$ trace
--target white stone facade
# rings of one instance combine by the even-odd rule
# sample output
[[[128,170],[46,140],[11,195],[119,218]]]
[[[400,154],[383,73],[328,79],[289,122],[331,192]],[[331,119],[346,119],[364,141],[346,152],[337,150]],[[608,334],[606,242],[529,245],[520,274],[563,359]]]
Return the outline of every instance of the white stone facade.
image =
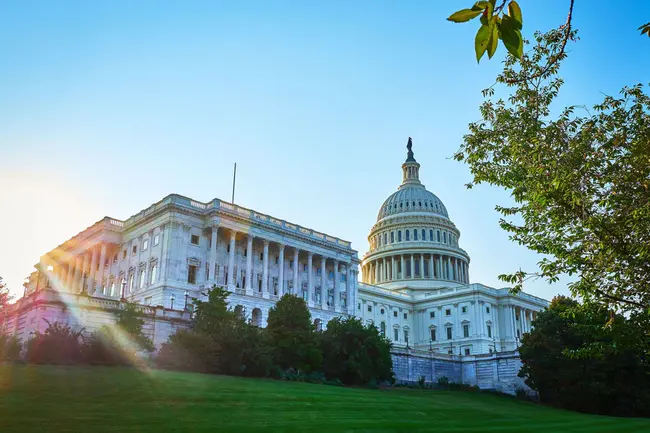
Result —
[[[316,326],[322,329],[332,317],[354,315],[376,326],[393,342],[396,349],[462,357],[514,350],[536,314],[547,306],[547,301],[524,293],[513,295],[506,289],[495,289],[479,284],[470,284],[469,273],[470,256],[459,246],[460,234],[440,199],[422,185],[419,178],[420,165],[414,158],[409,138],[407,159],[402,166],[403,181],[398,190],[384,202],[368,238],[370,249],[361,262],[349,242],[217,199],[204,203],[174,194],[168,196],[124,221],[106,217],[41,257],[26,287],[26,296],[17,303],[10,318],[14,331],[25,339],[35,330],[42,329],[44,316],[33,312],[46,304],[64,311],[50,316],[63,320],[65,311],[93,311],[94,317],[100,312],[101,300],[108,302],[106,310],[114,311],[123,299],[136,302],[147,312],[161,311],[156,320],[166,321],[178,311],[177,321],[187,321],[194,297],[201,298],[213,284],[228,288],[230,306],[257,326],[265,326],[269,310],[284,292],[295,294],[306,299]],[[105,320],[79,320],[80,313],[67,321],[91,330]],[[63,302],[38,295],[46,288],[59,293]],[[165,341],[160,335],[155,343]]]

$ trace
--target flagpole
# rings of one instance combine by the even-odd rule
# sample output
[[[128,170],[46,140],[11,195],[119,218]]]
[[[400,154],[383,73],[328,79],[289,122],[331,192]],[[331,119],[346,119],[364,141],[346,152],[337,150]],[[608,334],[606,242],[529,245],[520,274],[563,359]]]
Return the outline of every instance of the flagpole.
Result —
[[[236,161],[234,164],[233,179],[232,194],[232,198],[231,203],[234,204],[235,189],[236,177]]]

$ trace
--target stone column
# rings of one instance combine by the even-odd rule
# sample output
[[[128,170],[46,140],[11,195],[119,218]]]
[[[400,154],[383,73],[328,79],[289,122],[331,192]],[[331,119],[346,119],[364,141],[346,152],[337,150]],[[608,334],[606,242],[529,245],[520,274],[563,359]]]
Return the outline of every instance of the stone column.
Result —
[[[85,279],[87,283],[87,279],[88,275],[86,271],[88,267],[88,252],[85,252],[83,256],[83,261],[79,279],[79,292],[83,292],[85,288],[84,287],[84,281]]]
[[[265,239],[263,241],[263,270],[262,287],[262,291],[263,297],[268,298],[270,293],[268,282],[269,277],[268,270],[268,265],[269,241]]]
[[[230,240],[229,247],[230,245],[228,268],[228,281],[227,286],[229,291],[234,291],[236,286],[236,277],[234,274],[235,259],[236,237],[236,231],[231,229],[230,236]]]
[[[375,277],[373,283],[375,284],[379,283],[380,279],[379,274],[379,269],[378,262],[376,259],[373,263],[374,267],[374,273]]]
[[[521,318],[520,318],[522,326],[522,334],[528,332],[527,324],[526,311],[528,310],[524,309],[519,310],[521,311],[520,314]]]
[[[249,234],[247,238],[247,247],[246,252],[247,250],[246,263],[246,275],[245,290],[247,295],[252,295],[252,269],[253,247],[253,236]]]
[[[210,254],[209,265],[209,279],[216,283],[217,277],[215,270],[216,268],[217,248],[218,240],[218,225],[213,224],[211,234]],[[248,253],[250,256],[250,251]],[[247,281],[248,283],[248,276]]]
[[[97,248],[93,246],[91,249],[91,260],[88,281],[88,294],[91,295],[95,292],[95,281],[97,265],[98,257],[98,252]],[[120,255],[118,252],[118,261],[120,257]],[[118,269],[118,275],[119,273],[119,267]]]
[[[429,260],[429,277],[430,279],[434,279],[434,256],[435,255],[431,254]]]
[[[420,254],[420,278],[425,278],[424,265],[424,255],[422,254]]]
[[[72,269],[70,285],[70,293],[75,293],[77,285],[79,273],[80,265],[80,258],[76,255],[72,260]]]
[[[326,264],[327,258],[323,256],[321,258],[321,308],[325,310],[327,309],[328,295],[327,272]]]
[[[412,253],[410,256],[410,263],[411,275],[411,279],[414,279],[415,277],[415,267],[414,256]]]
[[[285,247],[283,244],[279,244],[279,260],[278,267],[279,265],[278,272],[278,282],[279,286],[278,295],[281,296],[285,293],[284,280],[284,259]]]
[[[352,270],[352,263],[347,267],[346,288],[346,309],[350,314],[354,314],[355,309],[357,305],[354,305],[354,301],[352,298],[353,282],[354,274]]]
[[[308,292],[308,305],[313,307],[314,302],[314,298],[313,275],[313,253],[308,251]]]
[[[515,307],[511,305],[512,306],[508,306],[508,312],[510,317],[511,335],[516,349],[516,337],[517,339],[516,332],[516,316],[515,318],[516,312],[515,313],[516,308]]]
[[[404,255],[400,255],[401,267],[401,279],[406,279],[406,273],[405,260]]]
[[[97,278],[99,287],[102,288],[102,282],[103,282],[105,266],[107,247],[105,243],[101,243],[101,248],[99,266],[99,270],[97,273]],[[104,293],[103,288],[101,294],[104,295]]]
[[[302,290],[301,285],[298,278],[299,274],[299,249],[295,248],[294,250],[293,271],[293,293],[302,297]]]
[[[339,263],[337,260],[333,260],[334,282],[333,286],[334,298],[333,306],[338,310],[340,306],[340,288]]]

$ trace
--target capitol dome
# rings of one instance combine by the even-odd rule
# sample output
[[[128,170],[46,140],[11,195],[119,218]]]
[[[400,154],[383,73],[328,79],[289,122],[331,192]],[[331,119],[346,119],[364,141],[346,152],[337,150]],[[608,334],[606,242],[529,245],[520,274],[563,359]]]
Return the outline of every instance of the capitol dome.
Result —
[[[402,165],[403,180],[397,191],[390,195],[383,203],[377,216],[377,220],[368,237],[370,249],[364,257],[362,265],[363,281],[368,284],[375,284],[390,288],[404,287],[405,282],[411,288],[429,288],[433,286],[468,284],[468,273],[469,255],[458,246],[459,231],[450,219],[446,208],[440,199],[420,182],[419,175],[420,164],[415,160],[412,148],[412,141],[410,137],[407,146],[408,151],[406,160]]]

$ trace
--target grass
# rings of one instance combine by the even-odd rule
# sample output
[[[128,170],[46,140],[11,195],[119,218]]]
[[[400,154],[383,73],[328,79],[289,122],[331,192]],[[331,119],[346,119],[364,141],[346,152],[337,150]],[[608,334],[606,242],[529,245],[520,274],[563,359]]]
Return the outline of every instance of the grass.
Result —
[[[384,390],[356,389],[276,381],[160,371],[142,372],[133,369],[30,366],[0,366],[0,433],[22,432],[155,432],[178,431],[204,432],[245,431],[384,431],[496,432],[650,432],[650,420],[600,417],[558,410],[495,395],[452,391],[394,389]]]

